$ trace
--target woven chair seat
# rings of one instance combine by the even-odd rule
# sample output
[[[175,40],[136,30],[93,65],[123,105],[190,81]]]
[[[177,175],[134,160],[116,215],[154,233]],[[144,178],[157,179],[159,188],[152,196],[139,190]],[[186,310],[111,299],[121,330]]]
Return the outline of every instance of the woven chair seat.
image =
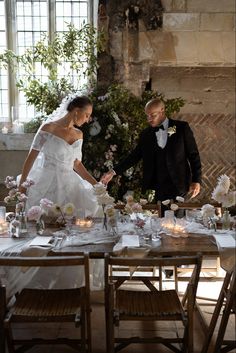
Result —
[[[26,321],[50,321],[57,321],[58,317],[66,319],[71,319],[71,316],[75,316],[78,315],[78,308],[80,305],[80,300],[81,292],[80,288],[75,289],[58,290],[23,289],[22,291],[17,297],[12,313],[12,320],[16,322],[17,320],[22,321],[23,316]]]
[[[142,317],[146,316],[159,317],[165,317],[166,320],[169,315],[173,320],[173,315],[177,319],[182,319],[184,315],[183,309],[177,294],[175,290],[168,290],[160,292],[144,291],[138,291],[118,290],[116,294],[116,310],[118,310],[120,315],[135,316]],[[148,303],[148,305],[145,304]]]

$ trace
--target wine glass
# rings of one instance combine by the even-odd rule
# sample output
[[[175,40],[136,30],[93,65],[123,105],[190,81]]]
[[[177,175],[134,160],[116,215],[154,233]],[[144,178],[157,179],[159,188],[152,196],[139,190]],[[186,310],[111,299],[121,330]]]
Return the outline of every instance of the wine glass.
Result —
[[[150,221],[151,228],[154,233],[153,235],[152,233],[152,240],[154,241],[158,241],[161,237],[160,238],[159,233],[161,230],[161,220],[158,215],[155,214],[151,216]]]

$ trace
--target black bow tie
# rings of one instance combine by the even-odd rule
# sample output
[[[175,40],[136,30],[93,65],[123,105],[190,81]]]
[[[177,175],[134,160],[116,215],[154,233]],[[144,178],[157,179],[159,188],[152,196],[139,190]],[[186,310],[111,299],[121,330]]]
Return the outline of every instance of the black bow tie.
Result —
[[[159,130],[160,129],[165,130],[164,126],[162,125],[158,126],[153,128],[154,132],[158,132]]]

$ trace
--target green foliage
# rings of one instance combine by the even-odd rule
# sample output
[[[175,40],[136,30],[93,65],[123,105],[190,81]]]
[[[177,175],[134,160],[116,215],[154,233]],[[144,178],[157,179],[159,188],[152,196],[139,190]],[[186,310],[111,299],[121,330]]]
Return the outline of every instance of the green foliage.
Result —
[[[24,124],[24,132],[27,133],[33,133],[37,132],[38,129],[44,120],[44,117],[42,116],[38,116],[40,117],[36,117],[28,122]]]
[[[23,55],[18,55],[7,49],[0,57],[0,65],[7,67],[9,66],[16,76],[16,83],[19,90],[24,92],[28,104],[33,104],[38,112],[48,115],[57,107],[64,96],[71,92],[81,88],[80,78],[87,76],[92,82],[97,69],[97,53],[103,51],[104,35],[102,32],[98,32],[94,27],[89,24],[84,25],[81,29],[77,29],[71,24],[67,24],[68,31],[66,32],[55,34],[54,38],[51,42],[47,35],[42,36],[41,40],[37,42],[35,46],[27,49]],[[35,65],[40,65],[43,72],[46,72],[46,80],[42,81],[36,75]],[[73,82],[72,76],[75,72],[78,76],[77,85]],[[24,75],[18,76],[19,68],[24,71]],[[64,77],[58,76],[61,71],[65,72]],[[64,69],[65,63],[67,69]]]
[[[84,127],[84,136],[85,140],[84,147],[84,163],[94,176],[99,179],[103,173],[114,166],[119,161],[126,157],[129,152],[135,147],[139,134],[148,125],[144,113],[144,106],[151,98],[160,97],[165,103],[168,117],[179,110],[185,104],[182,98],[165,99],[164,95],[160,93],[152,91],[145,91],[140,98],[136,96],[123,86],[113,84],[102,97],[95,91],[90,95],[94,103],[93,112],[94,120],[100,123],[101,131],[97,136],[91,136],[89,132],[93,124]],[[127,190],[134,190],[136,197],[140,196],[141,191],[142,167],[140,163],[121,176],[114,177],[109,186],[111,194],[117,199],[122,199],[122,197]]]

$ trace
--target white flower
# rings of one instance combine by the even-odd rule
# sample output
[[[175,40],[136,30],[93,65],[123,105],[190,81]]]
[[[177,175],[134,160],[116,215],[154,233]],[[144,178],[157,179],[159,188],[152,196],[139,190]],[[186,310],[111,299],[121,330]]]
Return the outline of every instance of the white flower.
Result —
[[[168,199],[163,201],[162,200],[162,204],[166,206],[169,204],[170,204],[170,200]]]
[[[113,204],[114,202],[114,198],[112,197],[107,193],[106,194],[98,195],[97,196],[97,200],[99,205],[104,205]]]
[[[115,216],[115,210],[113,205],[107,205],[104,210],[104,211],[110,219],[110,217],[113,217]]]
[[[61,214],[61,209],[60,205],[56,204],[53,204],[50,210],[53,214],[57,215]]]
[[[225,207],[229,207],[233,206],[236,202],[236,191],[233,191],[225,195],[224,196],[222,199],[222,206]]]
[[[147,204],[149,202],[145,199],[140,199],[140,203],[142,206]]]
[[[174,211],[178,210],[179,206],[178,208],[178,205],[173,203],[172,205],[171,203],[170,209]]]
[[[223,207],[230,207],[234,205],[236,203],[235,196],[236,191],[229,192],[230,184],[230,179],[226,174],[219,176],[217,186],[215,187],[212,193],[212,198],[218,202],[221,203]]]
[[[132,195],[127,195],[125,198],[125,199],[127,203],[128,204],[132,204],[134,201],[134,199]]]
[[[179,196],[177,196],[176,199],[176,201],[180,202],[184,202],[185,201],[183,197]]]
[[[63,210],[66,216],[73,216],[75,209],[75,207],[73,203],[67,203],[63,208]]]
[[[201,211],[203,217],[213,217],[215,214],[215,210],[214,206],[213,206],[209,204],[206,204],[202,206]]]
[[[176,133],[176,126],[174,125],[173,127],[169,127],[167,130],[168,135],[170,136]]]
[[[218,179],[218,185],[223,189],[225,194],[228,193],[230,186],[230,178],[228,176],[224,174],[225,175],[221,175]]]
[[[94,192],[96,196],[102,195],[106,193],[106,187],[105,185],[101,183],[98,183],[94,185]]]

